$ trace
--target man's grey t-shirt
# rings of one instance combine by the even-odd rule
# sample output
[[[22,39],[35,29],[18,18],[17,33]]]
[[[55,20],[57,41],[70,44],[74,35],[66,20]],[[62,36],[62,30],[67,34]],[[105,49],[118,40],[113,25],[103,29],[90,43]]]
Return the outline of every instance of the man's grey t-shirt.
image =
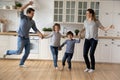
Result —
[[[17,32],[18,32],[18,36],[25,37],[25,38],[29,38],[29,32],[31,28],[36,32],[39,31],[36,27],[34,20],[30,19],[28,16],[24,15],[24,12],[22,10],[20,13],[20,23],[19,28]]]
[[[87,39],[91,39],[92,38],[96,40],[98,40],[98,27],[102,27],[102,25],[99,20],[95,21],[91,21],[85,20],[84,23],[84,27],[86,31],[85,32],[85,38]]]

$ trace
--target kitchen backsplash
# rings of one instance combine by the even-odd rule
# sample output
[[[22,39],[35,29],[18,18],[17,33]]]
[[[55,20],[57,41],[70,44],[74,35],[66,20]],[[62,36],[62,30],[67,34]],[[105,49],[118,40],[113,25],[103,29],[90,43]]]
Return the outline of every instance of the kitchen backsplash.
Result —
[[[68,31],[72,31],[75,35],[75,32],[74,32],[77,28],[79,31],[83,28],[83,24],[61,24],[61,33],[65,35]]]

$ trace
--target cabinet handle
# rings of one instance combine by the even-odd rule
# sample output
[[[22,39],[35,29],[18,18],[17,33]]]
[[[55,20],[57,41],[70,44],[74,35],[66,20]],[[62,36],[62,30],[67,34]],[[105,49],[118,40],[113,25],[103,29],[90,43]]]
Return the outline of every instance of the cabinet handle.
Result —
[[[105,46],[108,46],[106,43]]]
[[[117,47],[120,47],[120,45],[117,45]]]
[[[110,42],[113,44],[114,44],[114,42]]]

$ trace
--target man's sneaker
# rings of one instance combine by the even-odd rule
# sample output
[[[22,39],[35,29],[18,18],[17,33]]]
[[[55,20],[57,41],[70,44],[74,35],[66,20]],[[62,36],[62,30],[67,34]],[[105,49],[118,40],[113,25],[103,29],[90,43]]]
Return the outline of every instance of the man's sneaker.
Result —
[[[84,71],[85,72],[87,72],[91,69],[86,68]]]
[[[19,65],[19,67],[24,68],[28,68],[24,65]]]
[[[92,73],[95,71],[92,69],[91,69],[87,72]]]

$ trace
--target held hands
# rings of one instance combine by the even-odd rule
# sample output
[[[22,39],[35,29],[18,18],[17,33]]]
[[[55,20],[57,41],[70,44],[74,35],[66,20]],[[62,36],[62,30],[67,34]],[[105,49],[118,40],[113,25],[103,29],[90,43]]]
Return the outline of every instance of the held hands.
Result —
[[[78,35],[80,39],[83,39],[84,37],[83,33],[81,32],[80,31]]]
[[[61,50],[63,49],[60,47],[58,47],[59,52]]]

